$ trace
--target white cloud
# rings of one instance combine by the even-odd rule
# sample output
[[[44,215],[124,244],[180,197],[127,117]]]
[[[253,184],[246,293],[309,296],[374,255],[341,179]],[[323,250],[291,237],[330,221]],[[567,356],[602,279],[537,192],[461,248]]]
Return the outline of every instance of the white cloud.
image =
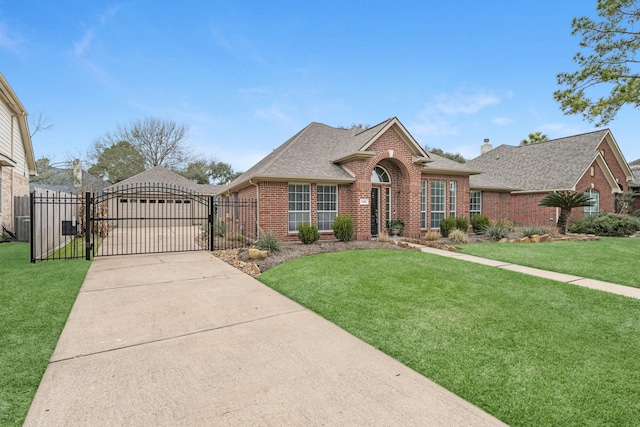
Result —
[[[496,117],[491,120],[491,124],[492,123],[499,126],[505,126],[509,124],[513,121],[511,118],[505,117]]]
[[[22,43],[21,39],[11,34],[10,33],[7,27],[4,23],[0,23],[0,49],[2,49],[10,52],[16,54],[20,53],[20,47]]]
[[[75,57],[78,58],[84,56],[85,52],[88,50],[95,35],[94,29],[89,29],[91,30],[86,31],[83,36],[79,41],[73,42],[73,48],[72,50]]]
[[[536,130],[548,135],[550,139],[560,138],[568,136],[575,135],[587,132],[590,130],[582,127],[577,126],[573,126],[562,123],[547,123],[537,127]]]
[[[260,108],[255,111],[255,115],[259,118],[265,119],[276,123],[280,125],[290,126],[294,124],[294,120],[284,112],[281,106],[273,104],[265,108]]]
[[[477,90],[472,92],[466,93],[459,91],[449,94],[441,94],[436,96],[434,105],[436,109],[446,115],[469,114],[477,113],[487,107],[499,104],[502,101],[500,97],[493,93],[481,90]]]

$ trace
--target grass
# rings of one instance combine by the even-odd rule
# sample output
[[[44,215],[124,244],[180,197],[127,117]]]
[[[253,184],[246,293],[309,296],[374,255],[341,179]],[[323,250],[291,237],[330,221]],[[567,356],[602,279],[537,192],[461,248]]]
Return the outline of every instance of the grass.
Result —
[[[638,259],[640,252],[640,238],[626,238],[604,237],[599,241],[561,241],[538,244],[497,244],[493,243],[461,245],[463,253],[502,261],[532,267],[625,285],[640,288],[640,274],[638,274]]]
[[[305,306],[510,425],[615,426],[637,425],[640,412],[640,301],[576,286],[420,252],[381,250],[364,250],[323,254],[299,259],[274,267],[260,276],[262,282]]]
[[[90,264],[83,260],[64,260],[52,262],[30,263],[29,243],[2,243],[0,247],[0,347],[0,426],[20,426],[23,422],[41,379],[43,375]]]

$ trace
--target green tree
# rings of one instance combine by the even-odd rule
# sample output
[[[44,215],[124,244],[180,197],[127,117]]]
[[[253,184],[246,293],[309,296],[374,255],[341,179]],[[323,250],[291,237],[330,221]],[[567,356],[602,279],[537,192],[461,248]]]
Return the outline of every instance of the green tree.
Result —
[[[140,152],[127,141],[122,140],[110,145],[104,145],[100,142],[94,143],[93,149],[94,151],[89,155],[94,158],[95,162],[88,170],[89,173],[110,183],[114,184],[139,173],[145,171],[145,159]]]
[[[126,125],[118,125],[115,132],[106,134],[95,140],[92,149],[92,156],[96,159],[105,148],[112,147],[123,141],[127,143],[141,155],[143,160],[143,170],[149,169],[156,166],[162,166],[172,169],[179,169],[186,166],[188,161],[192,156],[192,151],[186,143],[188,125],[181,125],[171,120],[163,120],[153,117],[148,117],[142,120],[133,121]]]
[[[523,139],[520,143],[521,146],[542,142],[550,140],[549,139],[547,135],[543,134],[539,131],[538,131],[534,133],[529,133],[528,138],[529,139]]]
[[[583,192],[578,192],[563,191],[559,192],[553,192],[549,193],[540,201],[539,206],[552,207],[560,208],[560,214],[557,223],[557,227],[560,234],[566,234],[567,222],[573,208],[586,206],[590,206],[593,204],[589,195]]]
[[[210,161],[209,168],[208,172],[211,179],[214,184],[224,184],[233,180],[244,173],[242,172],[235,172],[229,163],[218,161]]]
[[[183,176],[188,179],[198,184],[210,184],[208,169],[209,169],[209,162],[203,160],[199,160],[194,162],[190,162],[185,169],[179,172]]]
[[[582,36],[579,46],[587,52],[577,52],[573,59],[580,66],[579,70],[572,73],[560,73],[557,77],[558,84],[565,87],[554,92],[554,98],[560,103],[562,111],[566,114],[582,114],[584,118],[591,122],[596,121],[597,126],[605,125],[613,119],[621,107],[627,104],[640,108],[640,76],[637,69],[640,59],[636,58],[636,52],[640,44],[640,33],[637,26],[640,15],[640,8],[637,0],[598,0],[596,9],[600,18],[596,21],[586,17],[573,18],[572,23],[572,35],[578,34]],[[587,91],[594,92],[594,97],[587,95]]]
[[[456,152],[457,153],[446,152],[443,150],[439,148],[431,148],[427,145],[424,146],[425,150],[436,155],[450,159],[459,163],[466,163],[466,159],[460,154]]]

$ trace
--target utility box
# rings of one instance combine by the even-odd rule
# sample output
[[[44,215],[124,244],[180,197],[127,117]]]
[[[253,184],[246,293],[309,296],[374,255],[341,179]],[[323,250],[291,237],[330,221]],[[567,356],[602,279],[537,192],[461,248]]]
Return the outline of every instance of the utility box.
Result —
[[[74,221],[62,221],[62,235],[67,236],[73,236],[77,235],[77,223],[74,219]]]
[[[25,242],[29,242],[30,240],[31,229],[30,218],[29,216],[15,216],[15,232],[17,241]]]

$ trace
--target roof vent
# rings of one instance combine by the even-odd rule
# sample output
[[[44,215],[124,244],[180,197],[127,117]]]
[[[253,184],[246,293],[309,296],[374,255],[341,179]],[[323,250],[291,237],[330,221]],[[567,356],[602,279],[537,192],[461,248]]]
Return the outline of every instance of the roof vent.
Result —
[[[484,154],[492,150],[492,145],[488,142],[490,141],[489,138],[485,138],[484,140],[484,144],[481,147],[481,154]]]

